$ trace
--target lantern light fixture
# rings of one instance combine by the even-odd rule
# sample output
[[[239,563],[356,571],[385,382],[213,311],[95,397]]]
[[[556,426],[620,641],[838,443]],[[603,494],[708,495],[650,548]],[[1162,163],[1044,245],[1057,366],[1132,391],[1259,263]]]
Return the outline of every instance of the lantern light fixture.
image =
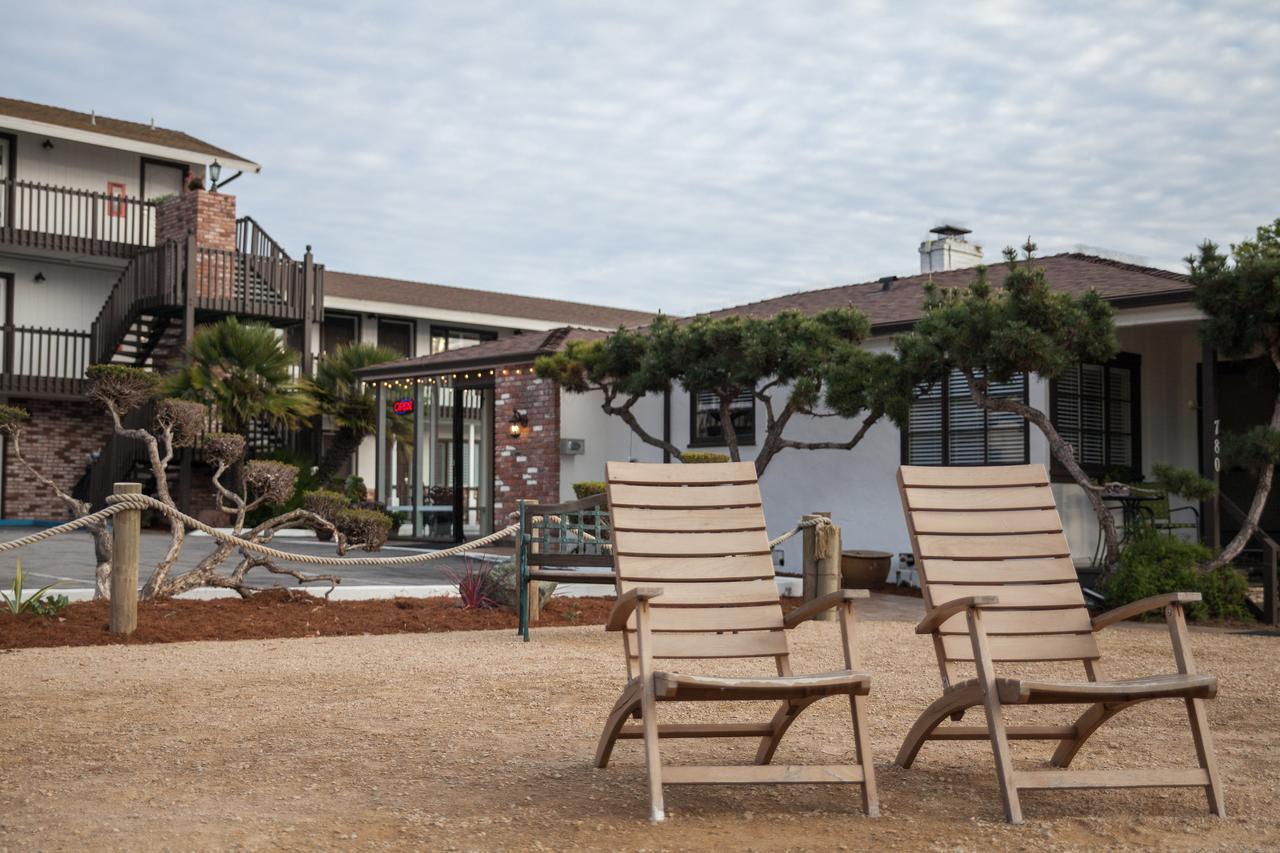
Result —
[[[512,438],[519,438],[524,428],[528,426],[528,416],[526,410],[516,410],[511,417],[509,429]]]

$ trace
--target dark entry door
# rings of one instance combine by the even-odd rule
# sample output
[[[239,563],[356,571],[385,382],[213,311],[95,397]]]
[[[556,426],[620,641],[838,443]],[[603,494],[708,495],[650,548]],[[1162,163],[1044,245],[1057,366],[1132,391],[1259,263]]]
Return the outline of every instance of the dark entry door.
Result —
[[[1274,408],[1277,392],[1275,369],[1268,360],[1259,358],[1218,363],[1216,379],[1219,426],[1223,434],[1241,434],[1256,426],[1269,423]],[[1220,492],[1242,510],[1247,511],[1253,497],[1257,480],[1253,472],[1244,468],[1224,465],[1220,474]],[[1273,491],[1260,521],[1261,528],[1274,537],[1280,536],[1280,502]],[[1229,512],[1223,512],[1222,519],[1224,543],[1241,527],[1238,519]]]
[[[11,225],[10,218],[15,192],[13,184],[16,177],[16,137],[10,134],[0,133],[0,179],[3,183],[0,187],[0,228]]]

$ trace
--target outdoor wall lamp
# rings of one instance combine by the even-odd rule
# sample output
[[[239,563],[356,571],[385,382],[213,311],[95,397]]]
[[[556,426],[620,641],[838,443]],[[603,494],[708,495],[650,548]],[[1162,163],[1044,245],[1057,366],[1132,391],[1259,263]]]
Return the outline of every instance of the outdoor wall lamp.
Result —
[[[222,169],[221,164],[215,159],[208,168],[211,184],[211,189],[216,190]]]
[[[528,419],[527,412],[523,410],[516,410],[511,417],[509,430],[512,438],[519,438],[523,430],[528,424]]]
[[[37,272],[32,280],[37,284],[46,282],[46,277],[43,272]]]

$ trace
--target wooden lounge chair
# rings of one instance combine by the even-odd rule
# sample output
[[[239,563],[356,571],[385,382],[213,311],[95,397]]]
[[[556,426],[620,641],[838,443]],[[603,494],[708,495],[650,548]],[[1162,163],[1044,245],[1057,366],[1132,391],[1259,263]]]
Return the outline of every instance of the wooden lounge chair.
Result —
[[[853,598],[866,596],[865,591],[837,591],[782,616],[755,470],[751,463],[667,465],[610,462],[607,466],[608,496],[613,522],[614,561],[619,597],[606,629],[623,633],[629,680],[608,718],[596,753],[595,766],[605,768],[617,739],[643,738],[653,821],[664,819],[663,784],[808,783],[860,783],[865,814],[879,814],[864,703],[870,688],[870,675],[856,671]],[[770,766],[780,740],[803,709],[824,696],[849,697],[857,764]],[[792,675],[785,630],[834,607],[839,610],[845,669],[806,677]],[[723,737],[759,738],[753,765],[703,766],[663,766],[659,741],[669,738],[718,738]],[[658,702],[776,700],[781,703],[771,720],[755,723],[659,724],[655,713]],[[777,674],[754,677],[722,677],[655,667],[655,660],[773,658]]]
[[[1204,705],[1217,691],[1216,677],[1197,674],[1187,636],[1183,603],[1200,600],[1199,593],[1170,593],[1135,602],[1091,619],[1087,612],[1045,470],[1041,464],[991,467],[901,467],[898,480],[928,613],[916,633],[931,634],[942,677],[944,694],[921,714],[898,751],[897,764],[909,768],[926,740],[990,740],[1007,820],[1021,823],[1020,789],[1131,787],[1204,787],[1212,814],[1223,815],[1223,798]],[[1115,714],[1143,701],[1167,698],[1185,701],[1198,760],[1198,768],[1069,771],[1061,769],[1014,770],[1008,741],[1012,739],[1058,741],[1050,765],[1065,769],[1089,737]],[[1165,609],[1178,673],[1109,681],[1103,671],[1095,632],[1158,607]],[[1005,726],[1003,707],[1027,704],[1086,704],[1090,706],[1072,725]],[[996,662],[1082,661],[1087,681],[1062,681],[996,677]],[[956,722],[974,705],[985,708],[986,726],[939,726],[947,717]],[[957,664],[973,664],[977,678],[958,681]]]

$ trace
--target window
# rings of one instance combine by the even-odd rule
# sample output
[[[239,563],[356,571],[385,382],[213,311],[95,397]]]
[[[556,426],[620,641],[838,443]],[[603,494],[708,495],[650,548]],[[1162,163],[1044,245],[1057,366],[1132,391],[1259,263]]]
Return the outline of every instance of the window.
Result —
[[[392,350],[404,357],[412,357],[414,353],[414,323],[410,321],[379,319],[378,326],[378,345]]]
[[[497,335],[492,332],[441,327],[433,326],[431,332],[431,354],[463,348],[496,339]]]
[[[722,424],[718,397],[709,391],[691,395],[691,407],[690,446],[708,446],[719,447],[726,446],[726,434]],[[755,445],[755,399],[753,391],[748,390],[743,392],[731,402],[730,415],[739,445]]]
[[[1140,355],[1125,353],[1106,364],[1082,364],[1050,384],[1050,417],[1063,439],[1072,445],[1077,460],[1086,472],[1095,477],[1125,477],[1141,469],[1140,432],[1140,397],[1139,393]],[[1065,471],[1054,459],[1054,474],[1065,475]]]
[[[908,428],[904,434],[902,458],[905,464],[926,465],[990,465],[1026,463],[1029,459],[1029,438],[1027,421],[1018,414],[1005,412],[990,412],[979,408],[974,402],[965,377],[958,371],[952,371],[949,377],[921,393],[911,404]],[[1018,376],[1008,382],[991,384],[987,392],[990,397],[1008,397],[1027,402],[1027,382],[1025,376]]]
[[[326,313],[321,331],[321,343],[322,351],[326,354],[334,353],[339,347],[354,343],[358,338],[358,320],[357,316]]]

